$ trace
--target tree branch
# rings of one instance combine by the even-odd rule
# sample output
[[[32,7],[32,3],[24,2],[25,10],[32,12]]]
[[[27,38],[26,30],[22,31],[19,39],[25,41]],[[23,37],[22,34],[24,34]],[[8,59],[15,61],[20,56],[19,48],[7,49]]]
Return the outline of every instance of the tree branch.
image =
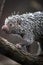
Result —
[[[43,62],[40,62],[43,60],[39,58],[32,55],[33,54],[23,52],[20,50],[16,48],[14,44],[9,42],[5,39],[1,37],[0,38],[0,53],[3,54],[8,57],[11,58],[11,59],[16,61],[23,65],[32,64],[39,64],[39,65],[43,64]]]

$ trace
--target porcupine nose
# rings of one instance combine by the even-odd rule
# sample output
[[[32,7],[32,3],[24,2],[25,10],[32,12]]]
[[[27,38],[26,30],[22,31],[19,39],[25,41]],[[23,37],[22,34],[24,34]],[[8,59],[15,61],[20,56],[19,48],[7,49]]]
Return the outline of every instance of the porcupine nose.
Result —
[[[2,28],[3,31],[8,32],[9,30],[8,26],[7,25],[3,25]]]

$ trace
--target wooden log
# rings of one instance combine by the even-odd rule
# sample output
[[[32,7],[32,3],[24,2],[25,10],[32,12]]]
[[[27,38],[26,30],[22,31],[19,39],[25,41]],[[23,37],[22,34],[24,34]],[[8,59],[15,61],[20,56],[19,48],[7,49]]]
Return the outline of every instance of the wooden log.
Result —
[[[14,44],[9,42],[5,39],[1,37],[0,38],[0,53],[3,54],[8,57],[12,59],[13,60],[14,60],[23,65],[35,64],[39,65],[43,64],[43,62],[42,57],[37,57],[39,56],[36,57],[31,54],[26,52],[22,52],[21,50],[16,48]]]

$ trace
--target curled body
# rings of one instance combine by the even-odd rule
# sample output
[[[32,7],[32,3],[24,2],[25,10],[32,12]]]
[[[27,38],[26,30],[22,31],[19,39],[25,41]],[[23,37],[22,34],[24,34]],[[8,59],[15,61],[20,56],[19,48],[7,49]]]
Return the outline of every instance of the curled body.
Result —
[[[20,44],[21,45],[17,44],[16,43],[16,47],[26,46],[30,45],[34,42],[36,41],[39,42],[39,38],[43,37],[43,12],[39,12],[41,11],[33,13],[28,13],[20,15],[16,14],[16,15],[9,16],[9,17],[5,19],[5,22],[3,26],[2,27],[3,30],[8,34],[16,34],[20,35],[25,42]],[[40,46],[40,45],[39,44],[39,46]]]

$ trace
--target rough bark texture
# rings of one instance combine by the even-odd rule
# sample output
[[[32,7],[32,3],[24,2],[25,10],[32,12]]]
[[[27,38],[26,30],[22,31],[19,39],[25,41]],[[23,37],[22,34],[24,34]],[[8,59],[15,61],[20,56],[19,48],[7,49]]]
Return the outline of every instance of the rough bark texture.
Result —
[[[25,53],[24,51],[24,53],[15,47],[14,44],[9,42],[5,39],[1,37],[0,38],[0,53],[1,53],[10,58],[22,64],[23,65],[32,64],[36,64],[40,65],[43,64],[43,59],[42,61],[43,58],[40,56],[38,56],[36,57],[29,53]]]

